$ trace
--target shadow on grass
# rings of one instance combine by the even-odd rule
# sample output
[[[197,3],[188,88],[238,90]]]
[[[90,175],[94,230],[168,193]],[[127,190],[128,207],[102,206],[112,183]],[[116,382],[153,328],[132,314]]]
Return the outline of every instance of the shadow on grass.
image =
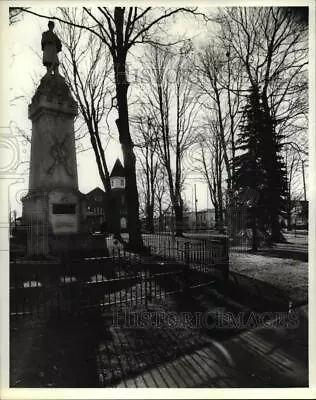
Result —
[[[301,251],[285,249],[271,248],[263,250],[259,250],[259,251],[252,254],[256,254],[261,255],[268,257],[274,257],[286,259],[291,259],[306,262],[308,261],[308,252],[306,251]]]
[[[278,244],[271,246],[261,248],[256,251],[252,251],[251,249],[245,250],[245,248],[234,248],[232,253],[243,253],[241,254],[247,253],[255,255],[260,255],[266,257],[273,257],[287,259],[291,259],[306,262],[308,261],[308,248],[307,244],[298,244],[287,241],[286,243]]]

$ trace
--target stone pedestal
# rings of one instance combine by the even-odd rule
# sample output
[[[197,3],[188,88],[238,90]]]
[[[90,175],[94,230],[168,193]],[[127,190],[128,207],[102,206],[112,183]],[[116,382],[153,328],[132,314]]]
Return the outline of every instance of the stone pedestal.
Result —
[[[45,256],[52,252],[58,252],[58,247],[52,245],[56,242],[54,236],[67,235],[77,235],[82,232],[82,224],[84,216],[82,204],[82,195],[78,189],[78,183],[74,128],[74,119],[77,114],[77,106],[63,77],[59,75],[46,74],[42,79],[29,107],[29,117],[32,123],[31,157],[30,162],[29,191],[23,200],[23,223],[27,229],[27,251],[29,256]]]
[[[47,255],[49,252],[48,236],[49,238],[49,228],[48,201],[48,197],[46,193],[41,191],[36,191],[30,192],[28,194],[23,200],[23,224],[26,228],[27,238],[27,257]]]
[[[66,189],[78,190],[78,182],[76,158],[74,127],[74,119],[77,114],[77,106],[63,77],[59,75],[45,75],[42,79],[29,107],[29,117],[32,122],[32,137],[29,184],[29,190],[44,190],[49,191],[56,187]]]

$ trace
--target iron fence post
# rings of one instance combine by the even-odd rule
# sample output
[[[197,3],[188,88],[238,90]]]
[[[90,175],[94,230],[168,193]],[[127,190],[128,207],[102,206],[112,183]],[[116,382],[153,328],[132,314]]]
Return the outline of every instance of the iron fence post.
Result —
[[[145,269],[145,289],[144,293],[145,297],[145,307],[147,310],[148,306],[148,298],[150,301],[151,295],[151,278],[149,265],[148,267],[146,264]]]
[[[184,245],[184,289],[185,295],[188,295],[189,293],[189,249],[190,251],[189,247],[190,243],[189,242],[185,242]]]
[[[223,279],[224,281],[228,281],[229,277],[229,263],[228,244],[228,237],[224,237],[222,242],[223,244],[223,250],[222,254],[223,260],[222,266],[223,270]]]

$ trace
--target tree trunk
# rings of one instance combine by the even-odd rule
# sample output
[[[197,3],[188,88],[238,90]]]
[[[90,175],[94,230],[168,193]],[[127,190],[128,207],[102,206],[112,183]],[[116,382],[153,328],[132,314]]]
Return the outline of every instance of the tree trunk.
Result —
[[[163,223],[163,218],[162,205],[162,201],[160,198],[158,201],[159,216],[158,217],[158,231],[160,232],[164,230]]]
[[[292,231],[292,219],[291,210],[289,210],[287,216],[287,231]]]
[[[154,233],[154,217],[153,208],[152,204],[147,204],[146,207],[146,228],[147,232],[152,233]]]
[[[129,236],[129,247],[135,250],[139,250],[143,249],[143,243],[141,233],[141,226],[139,218],[139,206],[138,193],[136,179],[136,160],[133,148],[133,143],[130,135],[128,111],[127,94],[128,85],[126,71],[126,54],[123,50],[117,57],[117,62],[115,66],[115,77],[117,104],[119,117],[116,121],[119,133],[119,139],[121,144],[124,161],[124,165],[126,181],[126,198],[128,219],[127,224]]]
[[[272,212],[271,215],[271,240],[274,242],[283,242],[284,240],[284,239],[281,232],[281,226],[279,220],[278,213],[276,212]]]
[[[218,225],[218,229],[220,233],[223,233],[224,229],[223,224],[223,203],[222,186],[221,178],[218,183],[217,190],[217,194],[218,200],[217,198],[218,210],[218,222],[217,220]]]
[[[174,207],[176,231],[176,236],[183,236],[183,207],[180,200],[180,204],[175,204]]]
[[[218,208],[217,204],[214,204],[215,220],[215,229],[218,229],[219,225],[219,221]]]
[[[222,233],[224,232],[224,228],[223,224],[224,226],[223,215],[223,209],[222,202],[219,202],[218,215],[218,229],[220,233]]]
[[[115,198],[114,198],[110,189],[107,193],[106,208],[108,218],[109,222],[109,231],[114,234],[114,238],[118,239],[118,240],[122,241],[122,238],[120,232],[120,224],[119,213]]]

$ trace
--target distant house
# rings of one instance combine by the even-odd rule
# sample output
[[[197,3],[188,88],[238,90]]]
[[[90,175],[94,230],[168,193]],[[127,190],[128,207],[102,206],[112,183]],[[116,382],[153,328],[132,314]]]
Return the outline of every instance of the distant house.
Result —
[[[291,215],[292,223],[292,224],[296,226],[307,227],[308,225],[308,201],[298,200],[294,201],[293,200],[292,213],[292,217]]]
[[[97,187],[85,195],[86,205],[86,222],[91,232],[102,231],[103,227],[107,226],[108,220],[106,205],[107,196],[104,190]],[[117,212],[118,212],[117,218],[119,218],[121,230],[123,233],[127,228],[127,218],[126,195],[125,191],[126,185],[124,168],[119,159],[117,159],[110,174],[110,182],[112,193],[116,201],[116,204],[118,208]]]
[[[105,223],[106,219],[106,193],[100,188],[98,187],[85,194],[86,206],[86,223],[89,227],[89,231],[92,232],[100,231],[103,223]]]
[[[183,217],[183,230],[194,230],[198,229],[201,230],[210,229],[214,229],[215,225],[215,209],[203,209],[205,210],[193,211],[188,211],[184,212]],[[175,217],[173,213],[169,211],[159,218],[159,217],[154,218],[155,231],[175,231]],[[145,219],[143,222],[143,226],[145,226]]]
[[[288,205],[288,209],[280,215],[280,220],[282,227],[286,227],[288,228],[295,227],[307,229],[308,225],[308,208],[309,204],[308,201],[298,200],[292,200],[290,204]]]
[[[205,210],[200,210],[196,212],[195,211],[191,211],[184,213],[184,219],[185,225],[189,229],[211,229],[215,227],[215,210],[213,209],[203,209]]]

